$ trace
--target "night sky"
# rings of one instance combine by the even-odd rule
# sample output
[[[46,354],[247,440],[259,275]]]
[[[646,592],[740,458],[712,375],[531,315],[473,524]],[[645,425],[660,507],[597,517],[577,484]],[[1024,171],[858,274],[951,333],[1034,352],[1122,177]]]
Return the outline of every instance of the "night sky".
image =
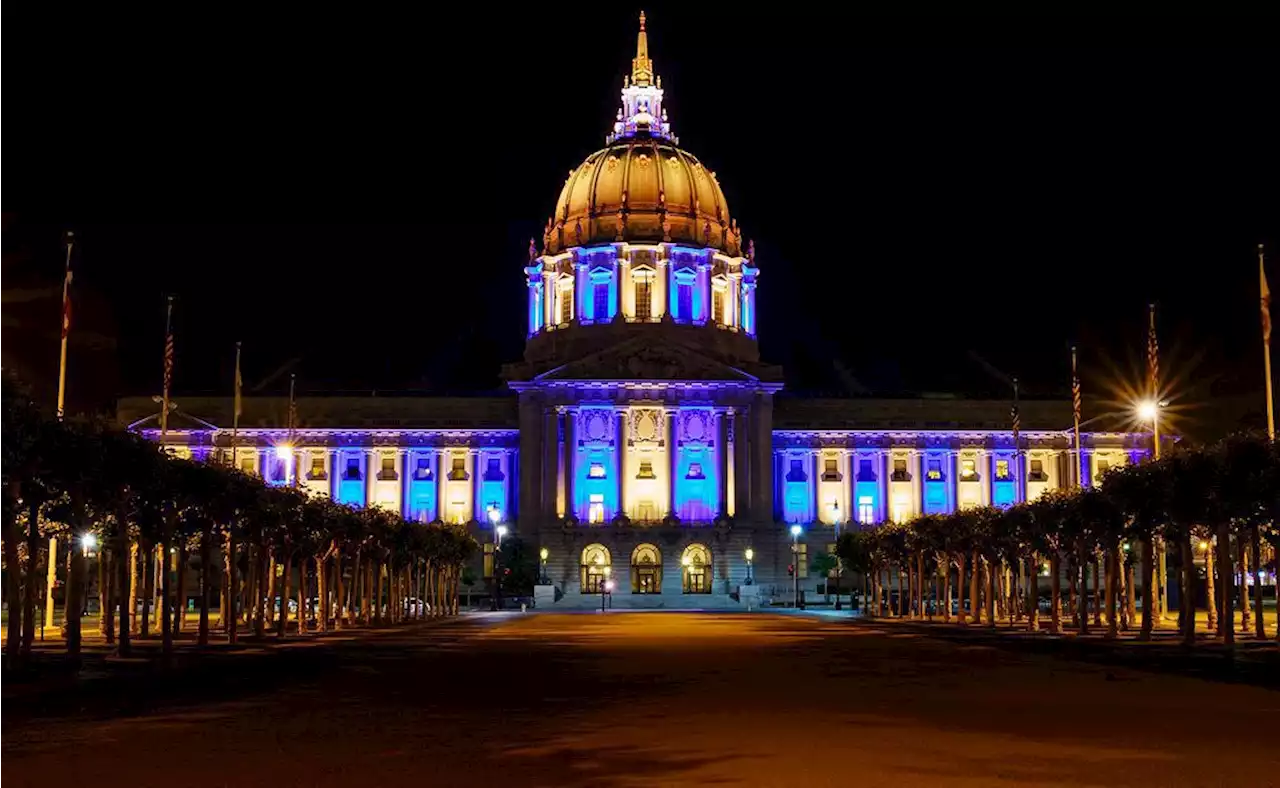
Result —
[[[246,386],[278,393],[296,370],[302,391],[485,391],[500,387],[499,367],[522,353],[525,305],[521,270],[529,237],[540,235],[568,171],[603,143],[634,48],[637,6],[599,4],[574,10],[476,6],[472,10],[375,16],[302,5],[286,18],[213,7],[145,17],[113,6],[100,17],[5,19],[38,56],[6,80],[6,209],[4,236],[5,358],[37,378],[56,369],[61,230],[78,232],[77,284],[93,346],[72,348],[73,400],[86,406],[159,389],[165,294],[176,296],[177,391],[229,391],[234,341],[243,339]],[[1079,342],[1087,398],[1109,397],[1119,380],[1140,378],[1147,302],[1159,304],[1163,370],[1179,380],[1172,396],[1193,415],[1219,397],[1261,390],[1255,244],[1280,249],[1274,52],[1266,52],[1260,26],[1123,20],[866,19],[771,5],[767,11],[649,4],[650,45],[680,144],[716,171],[736,218],[759,251],[761,354],[785,367],[792,390],[835,394],[943,391],[1007,397],[1007,376],[1017,375],[1030,397],[1066,394],[1069,344]]]

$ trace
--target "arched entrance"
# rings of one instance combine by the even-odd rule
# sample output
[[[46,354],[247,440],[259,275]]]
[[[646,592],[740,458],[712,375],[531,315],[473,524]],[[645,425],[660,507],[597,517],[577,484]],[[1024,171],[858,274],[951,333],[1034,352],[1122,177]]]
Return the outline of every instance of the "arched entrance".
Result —
[[[592,544],[583,549],[581,560],[581,593],[597,594],[604,592],[604,585],[611,572],[611,557],[607,548],[600,544]]]
[[[661,592],[662,570],[661,554],[656,546],[647,543],[638,545],[634,550],[631,557],[631,588],[633,594],[656,594]]]
[[[696,543],[690,545],[685,549],[681,560],[683,580],[682,586],[684,594],[711,594],[712,567],[711,560],[711,553],[705,545]]]

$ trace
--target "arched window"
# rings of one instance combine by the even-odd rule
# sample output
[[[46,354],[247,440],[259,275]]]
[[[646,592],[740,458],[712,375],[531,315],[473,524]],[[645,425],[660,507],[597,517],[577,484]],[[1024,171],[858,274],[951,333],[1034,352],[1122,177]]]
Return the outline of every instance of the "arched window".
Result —
[[[640,544],[634,550],[631,557],[631,587],[632,593],[641,594],[656,594],[661,592],[662,572],[662,564],[661,553],[655,545],[649,544]]]
[[[688,546],[685,550],[681,558],[683,580],[682,588],[684,594],[711,594],[711,581],[712,577],[711,554],[705,545],[696,543]]]
[[[607,548],[599,544],[592,544],[583,549],[581,560],[581,592],[587,594],[594,594],[603,593],[605,582],[611,574],[611,557]]]

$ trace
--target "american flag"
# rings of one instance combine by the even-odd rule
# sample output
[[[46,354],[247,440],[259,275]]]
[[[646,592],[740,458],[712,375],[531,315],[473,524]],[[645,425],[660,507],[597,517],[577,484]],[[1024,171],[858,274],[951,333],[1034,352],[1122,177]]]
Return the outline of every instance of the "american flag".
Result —
[[[64,283],[61,337],[63,341],[67,340],[71,323],[71,314],[72,308],[71,304],[70,291],[73,276],[71,266],[71,257],[74,240],[74,234],[69,231],[66,235],[66,244],[67,250],[66,269]]]
[[[1019,447],[1019,437],[1021,424],[1018,400],[1018,383],[1016,377],[1013,382],[1014,395],[1010,413],[1012,424],[1012,433],[1015,452]]]
[[[1159,397],[1159,369],[1158,346],[1156,331],[1155,312],[1155,304],[1150,304],[1149,309],[1149,325],[1147,355],[1149,386],[1151,395],[1154,399]]]
[[[1259,245],[1259,256],[1261,299],[1261,318],[1264,343],[1269,345],[1271,333],[1270,303],[1271,299],[1270,292],[1265,270],[1262,245]]]
[[[1076,427],[1078,428],[1081,417],[1081,387],[1077,369],[1077,355],[1076,348],[1072,346],[1072,392],[1073,416]]]
[[[171,320],[173,304],[173,300],[171,296],[168,301],[166,320],[166,333],[164,351],[163,390],[166,401],[171,390],[175,351]]]

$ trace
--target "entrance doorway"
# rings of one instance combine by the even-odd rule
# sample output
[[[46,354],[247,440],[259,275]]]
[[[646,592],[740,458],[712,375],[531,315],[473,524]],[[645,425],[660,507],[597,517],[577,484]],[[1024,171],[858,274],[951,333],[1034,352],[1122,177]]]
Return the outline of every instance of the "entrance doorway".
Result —
[[[586,547],[583,551],[581,559],[581,593],[590,594],[599,594],[605,592],[605,583],[611,573],[611,557],[607,548],[599,544],[593,544]]]
[[[703,545],[694,543],[686,548],[681,559],[683,579],[683,594],[711,594],[711,576],[712,568],[710,551]]]
[[[651,544],[640,544],[634,550],[631,557],[632,593],[639,594],[661,594],[662,568],[661,554],[657,547]]]

